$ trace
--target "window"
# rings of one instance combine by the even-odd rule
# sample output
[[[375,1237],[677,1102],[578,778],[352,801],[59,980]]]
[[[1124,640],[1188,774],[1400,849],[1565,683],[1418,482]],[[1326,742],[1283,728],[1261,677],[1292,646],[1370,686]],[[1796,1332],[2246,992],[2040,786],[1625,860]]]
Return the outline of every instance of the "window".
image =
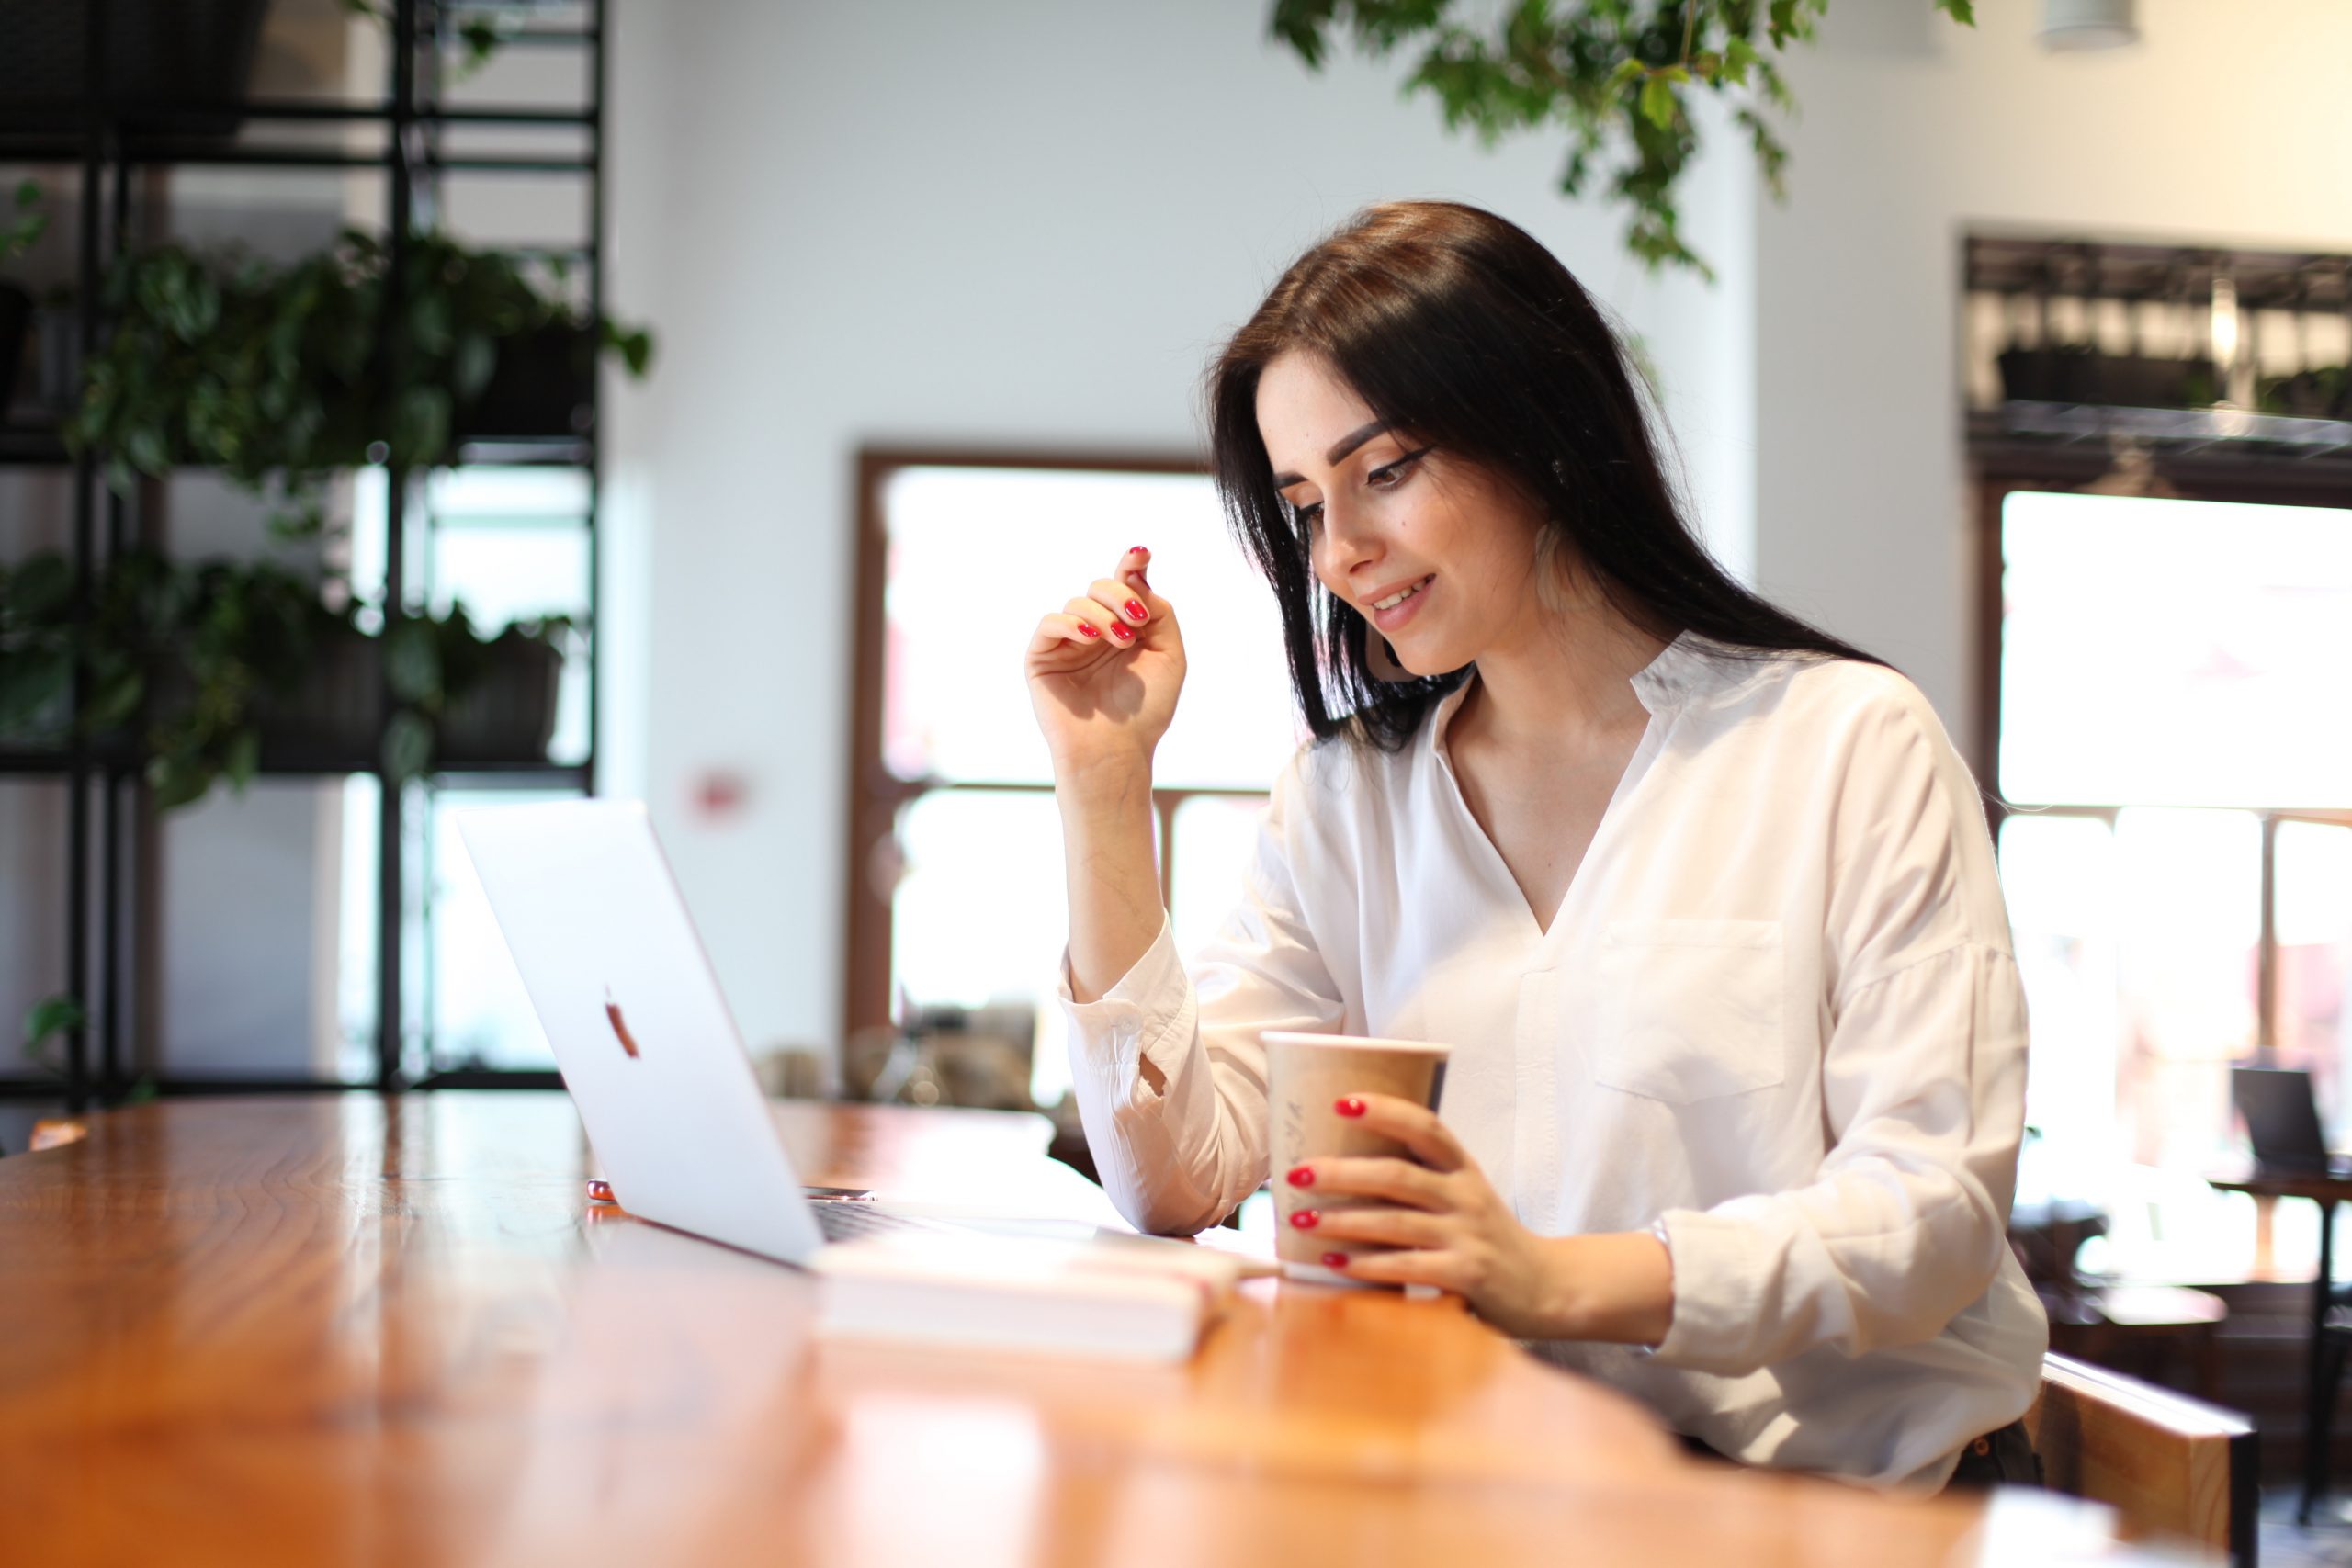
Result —
[[[2079,1192],[2098,1188],[2100,1172],[2135,1166],[2143,1182],[2209,1169],[2236,1145],[2227,1068],[2251,1059],[2311,1069],[2339,1133],[2352,1109],[2352,1015],[2344,999],[2352,967],[2352,719],[2343,694],[2342,626],[2352,624],[2352,510],[1996,489],[1999,578],[1994,772],[2003,801],[1997,838],[2003,880],[2033,1022],[2028,1117],[2043,1133],[2054,1186]]]
[[[1029,707],[1021,659],[1037,619],[1110,570],[1130,545],[1153,548],[1152,584],[1179,608],[1189,667],[1182,700],[1154,764],[1161,875],[1178,944],[1189,955],[1233,907],[1265,791],[1300,742],[1272,596],[1231,539],[1209,479],[1176,462],[1041,459],[869,453],[861,461],[860,549],[845,1021],[850,1032],[886,1024],[905,1007],[1021,1005],[1037,1013],[1033,1092],[1041,1105],[1058,1100],[1068,1073],[1053,995],[1067,930],[1062,848],[1047,754]]]

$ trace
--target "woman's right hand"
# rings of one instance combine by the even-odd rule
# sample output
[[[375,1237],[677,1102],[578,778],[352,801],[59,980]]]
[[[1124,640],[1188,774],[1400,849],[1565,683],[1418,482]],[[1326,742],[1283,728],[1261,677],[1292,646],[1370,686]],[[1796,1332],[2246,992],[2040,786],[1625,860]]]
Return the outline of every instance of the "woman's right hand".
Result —
[[[1170,721],[1186,669],[1184,649],[1171,605],[1150,590],[1145,577],[1150,553],[1139,546],[1122,556],[1113,574],[1040,620],[1026,654],[1026,672],[1033,707],[1060,777],[1106,762],[1148,765]]]

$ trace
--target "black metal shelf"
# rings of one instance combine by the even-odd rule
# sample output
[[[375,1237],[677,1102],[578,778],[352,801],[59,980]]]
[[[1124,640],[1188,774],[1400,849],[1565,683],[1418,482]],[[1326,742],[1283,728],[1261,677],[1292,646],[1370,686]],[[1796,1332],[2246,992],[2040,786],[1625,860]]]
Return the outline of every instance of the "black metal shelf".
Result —
[[[436,762],[424,776],[436,784],[461,782],[466,788],[541,788],[561,785],[588,786],[592,773],[587,764],[517,758],[506,760],[470,760]],[[78,770],[124,777],[137,774],[145,766],[143,754],[123,746],[91,746],[77,757],[70,750],[17,746],[0,749],[0,776],[34,779],[72,777]],[[341,748],[325,747],[288,749],[264,760],[255,775],[267,778],[311,778],[343,776],[384,776],[380,760]]]
[[[383,96],[362,101],[236,98],[130,104],[108,100],[103,84],[111,6],[86,6],[83,90],[77,97],[0,105],[0,164],[67,164],[79,176],[74,293],[84,359],[103,341],[98,297],[107,262],[122,254],[148,184],[134,172],[181,164],[382,172],[394,318],[408,238],[432,223],[434,198],[445,180],[472,175],[577,177],[584,181],[588,219],[584,244],[530,248],[525,254],[563,255],[580,264],[588,321],[600,319],[604,302],[604,103],[607,77],[605,0],[582,0],[581,25],[560,21],[501,33],[500,47],[581,47],[587,51],[584,97],[577,108],[443,102],[442,83],[464,0],[386,0],[387,64]],[[0,749],[0,775],[68,779],[67,991],[85,1001],[94,1024],[67,1033],[63,1083],[0,1079],[0,1098],[62,1098],[70,1109],[122,1097],[135,1087],[122,1054],[125,1018],[124,915],[144,866],[131,822],[143,759],[131,745]],[[96,453],[68,453],[54,416],[23,405],[0,413],[0,464],[71,469],[72,554],[84,581],[143,532],[148,486],[135,498],[107,491]],[[377,826],[378,899],[376,1091],[405,1088],[402,987],[409,791],[385,788]],[[588,624],[598,620],[600,452],[592,425],[586,434],[464,439],[451,454],[454,464],[535,465],[584,469]],[[592,789],[598,736],[594,664],[591,662],[585,762],[520,760],[443,764],[427,775],[436,786]],[[412,578],[406,560],[415,472],[397,468],[388,477],[384,576],[396,623]],[[260,772],[270,777],[383,775],[376,759],[350,747],[301,754],[277,748]],[[356,1087],[335,1079],[181,1079],[141,1080],[166,1093],[334,1089]],[[415,1086],[554,1087],[554,1076],[459,1069],[420,1076]],[[381,126],[380,146],[345,149],[301,130]],[[469,130],[508,132],[473,149],[447,140]],[[540,131],[566,136],[541,152],[528,138]],[[598,400],[593,379],[585,393],[592,422]]]
[[[441,173],[465,173],[596,175],[602,172],[599,159],[592,154],[568,158],[533,158],[502,155],[457,156],[403,159],[397,152],[356,152],[294,148],[266,148],[196,142],[178,144],[126,140],[112,161],[133,167],[197,165],[356,170],[409,167]],[[0,164],[52,164],[76,162],[82,157],[79,143],[62,141],[47,142],[14,140],[0,134]]]
[[[601,457],[595,441],[590,436],[514,435],[482,435],[466,436],[456,443],[450,460],[435,468],[489,467],[567,467],[594,468]],[[66,446],[56,422],[18,419],[0,422],[0,467],[74,467],[78,460]],[[206,465],[180,465],[194,471]]]
[[[13,420],[0,422],[0,466],[74,466],[75,459],[66,447],[55,421],[39,422]]]
[[[354,103],[282,99],[188,101],[177,104],[144,102],[130,109],[99,110],[99,121],[129,139],[178,133],[210,136],[225,119],[288,123],[394,125],[403,119],[392,102]],[[599,118],[593,111],[551,109],[524,106],[420,106],[404,116],[407,123],[447,126],[488,125],[545,128],[592,129]],[[91,118],[85,100],[77,96],[0,103],[0,136],[22,134],[79,137]]]
[[[1976,234],[1968,238],[1962,261],[1967,291],[2014,297],[2063,297],[2155,303],[2210,300],[2216,276],[2229,278],[2240,308],[2335,310],[2352,307],[2352,257],[2316,252],[2266,252],[2228,247]]]

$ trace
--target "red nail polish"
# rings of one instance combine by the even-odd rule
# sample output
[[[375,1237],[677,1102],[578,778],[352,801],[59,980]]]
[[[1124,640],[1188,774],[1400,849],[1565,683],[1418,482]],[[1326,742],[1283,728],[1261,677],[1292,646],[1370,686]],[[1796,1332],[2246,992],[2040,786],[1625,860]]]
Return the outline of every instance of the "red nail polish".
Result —
[[[1295,1229],[1312,1229],[1319,1223],[1319,1215],[1315,1209],[1301,1209],[1294,1213],[1290,1217],[1290,1223]]]
[[[1334,1109],[1337,1114],[1349,1118],[1358,1118],[1363,1116],[1366,1110],[1364,1102],[1358,1097],[1344,1097],[1335,1102]]]
[[[1081,620],[1078,623],[1080,630],[1086,636],[1090,637],[1098,637],[1102,635],[1099,629],[1090,623]]]
[[[1320,1259],[1324,1267],[1334,1269],[1341,1269],[1347,1268],[1351,1256],[1343,1252],[1333,1251],[1323,1254]]]
[[[1137,600],[1129,599],[1125,606],[1130,615],[1138,622],[1148,620],[1149,612],[1147,607]]]
[[[1312,1168],[1302,1166],[1294,1168],[1289,1171],[1286,1179],[1290,1184],[1298,1187],[1307,1187],[1314,1185],[1315,1176]]]
[[[1114,623],[1111,628],[1113,635],[1123,641],[1132,640],[1135,634],[1131,629],[1121,624]]]
[[[1139,556],[1148,555],[1148,551],[1145,546],[1130,547],[1129,556]]]

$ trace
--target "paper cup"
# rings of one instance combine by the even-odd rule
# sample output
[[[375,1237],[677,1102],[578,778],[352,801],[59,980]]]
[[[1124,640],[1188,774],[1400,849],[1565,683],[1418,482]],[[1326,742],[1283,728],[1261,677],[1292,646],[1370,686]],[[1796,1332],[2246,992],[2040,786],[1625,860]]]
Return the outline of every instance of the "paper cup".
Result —
[[[1325,1213],[1381,1203],[1376,1200],[1325,1193],[1289,1185],[1286,1173],[1305,1159],[1332,1156],[1414,1157],[1406,1146],[1336,1112],[1335,1102],[1342,1097],[1371,1092],[1387,1094],[1435,1108],[1450,1046],[1427,1042],[1268,1031],[1261,1033],[1269,1059],[1272,1175],[1277,1212],[1277,1254],[1290,1278],[1355,1286],[1368,1283],[1321,1265],[1321,1257],[1333,1250],[1356,1255],[1390,1250],[1368,1244],[1329,1239],[1317,1230],[1294,1228],[1290,1216],[1307,1206]]]

